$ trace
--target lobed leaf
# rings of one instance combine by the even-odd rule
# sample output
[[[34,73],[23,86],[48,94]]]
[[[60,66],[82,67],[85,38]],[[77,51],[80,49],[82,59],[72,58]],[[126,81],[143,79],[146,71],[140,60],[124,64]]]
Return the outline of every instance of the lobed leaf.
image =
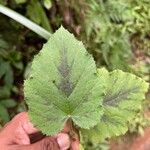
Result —
[[[107,137],[117,136],[123,134],[127,131],[127,122],[130,121],[141,107],[141,101],[144,99],[148,86],[144,81],[136,76],[129,73],[126,73],[120,70],[116,70],[109,73],[106,69],[97,69],[94,61],[90,54],[88,54],[82,43],[76,40],[76,38],[62,27],[56,31],[45,45],[41,51],[34,59],[31,69],[31,75],[25,82],[24,86],[25,96],[29,109],[29,114],[32,121],[44,134],[51,135],[55,134],[62,130],[67,120],[71,119],[78,127],[82,128],[82,133],[86,136],[87,134],[91,138],[104,139]],[[90,128],[93,129],[86,130]]]
[[[100,120],[99,124],[89,131],[88,132],[88,136],[90,136],[94,141],[97,140],[103,140],[106,138],[114,136],[118,136],[125,133],[128,129],[127,122],[131,120],[140,109],[142,100],[145,98],[145,92],[147,92],[148,88],[148,84],[143,80],[132,74],[128,73],[126,73],[120,70],[116,70],[109,73],[106,69],[105,73],[107,85],[107,91],[106,89],[105,95],[103,99],[103,103],[104,113]],[[100,75],[101,73],[105,71],[103,70],[99,70]]]
[[[57,31],[55,32],[49,40],[43,47],[41,51],[34,59],[32,65],[32,69],[30,77],[25,81],[24,88],[26,101],[29,107],[29,114],[32,121],[42,132],[48,135],[56,134],[58,132],[62,129],[66,121],[71,118],[76,125],[82,128],[86,128],[87,129],[94,126],[99,122],[99,118],[102,114],[103,110],[101,109],[99,104],[102,104],[102,99],[99,98],[104,94],[104,89],[105,83],[102,77],[98,78],[96,67],[95,63],[91,55],[88,54],[82,43],[76,40],[72,34],[71,34],[62,27]]]

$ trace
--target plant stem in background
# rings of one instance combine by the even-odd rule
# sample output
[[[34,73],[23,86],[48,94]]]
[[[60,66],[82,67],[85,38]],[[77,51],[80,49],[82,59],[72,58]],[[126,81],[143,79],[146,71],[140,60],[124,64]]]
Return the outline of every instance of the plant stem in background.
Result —
[[[51,33],[48,32],[48,31],[36,24],[25,17],[14,11],[0,4],[0,12],[11,18],[25,26],[34,32],[41,36],[47,40],[50,38],[51,34]]]

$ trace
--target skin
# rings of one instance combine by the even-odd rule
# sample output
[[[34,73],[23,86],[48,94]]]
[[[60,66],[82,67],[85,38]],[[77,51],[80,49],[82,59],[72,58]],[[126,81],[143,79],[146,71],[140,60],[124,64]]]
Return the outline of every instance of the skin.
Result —
[[[39,132],[38,129],[35,128],[29,120],[28,114],[27,112],[23,112],[17,115],[8,123],[0,130],[0,150],[43,150],[68,150],[66,149],[70,148],[70,150],[79,150],[79,139],[77,135],[73,140],[71,138],[70,140],[69,133],[70,129],[66,124],[63,131],[57,135],[52,137],[45,137],[45,136],[41,139],[33,143],[32,144],[30,138],[31,136],[29,135],[34,135]]]

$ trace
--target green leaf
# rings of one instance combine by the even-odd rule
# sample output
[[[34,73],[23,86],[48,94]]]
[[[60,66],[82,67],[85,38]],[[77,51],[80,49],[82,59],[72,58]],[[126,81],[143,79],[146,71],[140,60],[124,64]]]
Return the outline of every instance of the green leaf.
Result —
[[[7,108],[11,108],[16,106],[18,104],[12,99],[4,99],[6,100],[1,100],[0,103],[0,105],[2,105]]]
[[[8,49],[8,44],[1,36],[0,34],[0,54],[1,56],[1,51],[4,49]]]
[[[111,72],[110,73],[105,70],[106,81],[107,83],[107,88],[103,101],[104,114],[101,119],[98,125],[89,131],[88,135],[94,141],[104,140],[105,138],[114,136],[118,136],[125,133],[128,129],[127,122],[130,121],[141,108],[141,103],[142,101],[145,97],[145,92],[147,92],[148,88],[148,84],[143,80],[132,74],[128,73],[126,73],[120,70],[116,70]],[[100,69],[98,73],[102,73]]]
[[[11,93],[11,89],[9,87],[5,86],[4,87],[0,87],[0,99],[7,98],[9,97]]]
[[[13,73],[10,65],[9,62],[6,62],[1,59],[0,60],[0,66],[1,70],[0,71],[0,78],[4,77],[4,81],[6,85],[6,86],[10,87],[12,85],[13,81]]]
[[[41,51],[34,59],[31,69],[31,74],[29,78],[25,81],[24,88],[25,95],[26,101],[29,107],[29,115],[33,123],[44,133],[48,135],[52,135],[58,133],[63,127],[66,121],[71,118],[76,125],[82,128],[88,128],[92,127],[98,123],[101,115],[102,115],[102,109],[100,105],[102,102],[102,96],[104,92],[105,81],[103,76],[98,77],[95,63],[91,55],[87,53],[87,52],[82,43],[76,40],[72,34],[71,34],[62,27],[57,31],[55,32],[49,40],[43,47]]]
[[[0,105],[0,120],[1,120],[5,123],[9,121],[10,119],[9,115],[6,108],[2,105]]]
[[[6,98],[10,96],[10,92],[12,88],[13,80],[13,74],[12,69],[9,63],[10,62],[6,62],[2,60],[4,59],[0,59],[0,78],[2,85],[0,87],[0,98]]]
[[[8,3],[4,0],[0,0],[0,4],[5,5]]]
[[[16,0],[14,1],[18,4],[22,4],[26,2],[28,0]]]
[[[27,14],[30,18],[30,19],[39,24],[43,27],[48,31],[52,32],[51,25],[50,27],[49,21],[44,10],[41,5],[39,1],[35,0],[31,0],[27,8]]]
[[[52,6],[52,0],[44,0],[44,6],[48,9],[50,9]]]

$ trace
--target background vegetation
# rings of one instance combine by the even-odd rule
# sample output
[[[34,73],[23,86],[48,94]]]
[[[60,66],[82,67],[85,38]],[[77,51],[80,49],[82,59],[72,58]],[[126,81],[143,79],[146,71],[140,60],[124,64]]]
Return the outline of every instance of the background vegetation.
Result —
[[[0,0],[0,3],[14,10],[27,17],[36,23],[40,25],[50,32],[53,33],[61,24],[70,31],[74,33],[78,39],[83,41],[89,52],[93,55],[98,67],[106,67],[110,70],[118,68],[135,74],[141,77],[145,80],[150,83],[150,8],[149,10],[150,0],[74,0]],[[23,93],[23,81],[28,75],[30,68],[30,62],[32,61],[33,57],[41,48],[46,41],[28,29],[16,22],[1,14],[0,15],[0,123],[2,126],[13,117],[17,113],[28,109],[27,108],[24,102]],[[143,133],[143,127],[147,126],[149,121],[145,117],[145,112],[149,112],[150,103],[149,102],[150,99],[148,95],[146,100],[143,105],[143,109],[134,120],[132,124],[129,124],[129,133]],[[111,140],[105,142],[100,144],[91,143],[87,138],[86,147],[87,150],[95,149],[93,150],[107,149]],[[121,139],[125,137],[120,137],[117,141]]]

